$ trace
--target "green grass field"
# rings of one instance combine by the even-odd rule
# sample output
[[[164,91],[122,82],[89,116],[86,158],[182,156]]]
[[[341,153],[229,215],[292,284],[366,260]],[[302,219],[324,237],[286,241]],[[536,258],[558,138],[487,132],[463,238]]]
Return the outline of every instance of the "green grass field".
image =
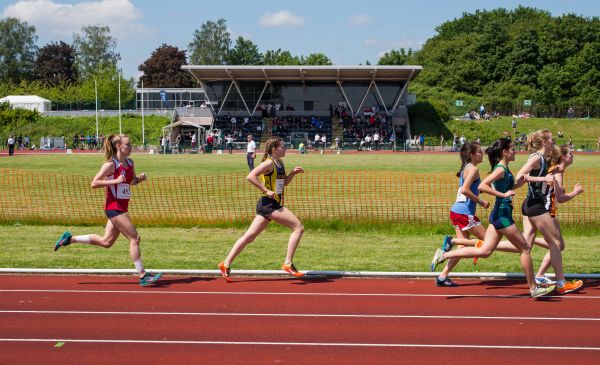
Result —
[[[416,224],[407,222],[377,224],[336,221],[324,222],[310,221],[296,256],[296,262],[301,269],[372,271],[426,271],[435,248],[440,244],[444,234],[454,232],[450,224]],[[103,227],[99,225],[26,225],[13,222],[3,226],[0,232],[0,267],[101,268],[128,268],[132,266],[129,259],[127,242],[121,237],[111,250],[76,245],[52,253],[53,242],[66,228],[76,234],[103,233]],[[239,222],[229,225],[186,227],[141,226],[143,256],[147,266],[152,268],[211,269],[226,255],[234,241],[244,232],[247,223]],[[285,158],[286,166],[301,165],[308,171],[400,171],[425,175],[454,175],[459,163],[457,154],[432,154],[412,153],[380,154],[362,153],[358,154],[326,155],[313,154],[303,155],[291,154]],[[197,176],[216,174],[235,174],[243,178],[247,172],[244,154],[224,155],[189,155],[169,156],[138,154],[134,156],[138,172],[145,171],[150,177]],[[66,176],[77,175],[90,182],[102,162],[101,154],[89,155],[43,155],[0,158],[0,168],[14,168]],[[564,257],[566,272],[600,273],[600,266],[596,259],[600,253],[600,231],[596,225],[571,225],[565,231],[567,246]],[[277,269],[284,257],[288,233],[286,229],[273,225],[241,254],[233,267],[239,269]],[[520,271],[517,255],[498,253],[474,267],[466,259],[455,271]],[[571,173],[598,174],[600,156],[578,154]],[[534,261],[539,263],[543,250],[538,248],[534,250]],[[519,155],[513,169],[517,169],[525,160],[526,156]],[[101,212],[102,207],[94,205],[88,208]],[[484,175],[488,168],[484,163],[480,169]],[[251,195],[249,206],[253,205],[256,197]],[[597,196],[591,191],[581,197]],[[479,215],[484,220],[486,212]],[[17,196],[7,198],[19,200]]]

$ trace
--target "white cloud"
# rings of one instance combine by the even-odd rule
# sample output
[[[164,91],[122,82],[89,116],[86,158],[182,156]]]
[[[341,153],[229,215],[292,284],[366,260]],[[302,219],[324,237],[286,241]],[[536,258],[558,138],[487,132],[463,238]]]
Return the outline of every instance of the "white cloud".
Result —
[[[372,18],[367,15],[362,14],[358,14],[353,16],[349,18],[349,24],[352,26],[363,26],[367,25],[371,22]]]
[[[305,19],[290,12],[285,10],[280,11],[272,13],[268,12],[261,17],[259,24],[264,27],[279,27],[283,26],[288,27],[300,27],[304,25]]]
[[[72,4],[49,0],[21,0],[4,8],[2,12],[2,17],[15,17],[36,27],[36,33],[46,38],[63,37],[70,37],[74,33],[78,33],[84,25],[106,25],[110,27],[111,34],[116,38],[137,38],[154,34],[154,31],[138,21],[141,17],[141,11],[134,6],[130,0],[99,0]]]

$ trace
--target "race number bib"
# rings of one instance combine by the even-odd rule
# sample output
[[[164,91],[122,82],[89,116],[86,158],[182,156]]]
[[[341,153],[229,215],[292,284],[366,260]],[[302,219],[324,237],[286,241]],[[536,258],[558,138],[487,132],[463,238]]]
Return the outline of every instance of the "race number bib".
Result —
[[[280,195],[283,194],[284,187],[285,181],[285,179],[276,179],[276,194]]]
[[[116,197],[118,199],[130,199],[131,196],[130,185],[125,183],[119,183],[116,188],[117,192]]]
[[[460,188],[459,187],[456,198],[456,202],[465,202],[467,201],[467,197],[463,194],[460,192]]]

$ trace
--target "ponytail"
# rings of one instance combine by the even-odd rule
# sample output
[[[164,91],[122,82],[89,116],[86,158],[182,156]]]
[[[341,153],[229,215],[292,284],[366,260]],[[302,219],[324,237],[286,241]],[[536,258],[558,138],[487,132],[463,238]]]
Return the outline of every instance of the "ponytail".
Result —
[[[565,145],[560,145],[562,146],[555,146],[552,151],[550,157],[550,167],[552,167],[558,165],[561,161],[562,157],[568,155],[570,151],[570,150],[569,146]]]
[[[112,134],[110,136],[105,139],[103,148],[105,156],[106,161],[109,161],[117,156],[117,152],[118,148],[117,147],[121,140],[121,137],[123,137],[126,135]]]
[[[508,149],[510,147],[511,141],[509,138],[502,138],[495,141],[491,146],[487,148],[485,152],[488,156],[492,171],[493,171],[494,167],[499,163],[502,158],[502,154],[504,150]]]
[[[541,149],[542,143],[548,140],[551,132],[546,129],[541,129],[531,133],[527,136],[527,140],[526,144],[527,146],[527,150],[532,153],[537,151]]]
[[[273,137],[268,140],[265,145],[265,149],[262,161],[265,161],[272,153],[273,149],[277,147],[281,144],[283,143],[283,139],[280,137]]]
[[[460,177],[462,172],[464,168],[470,161],[473,154],[477,153],[481,145],[477,142],[467,142],[462,145],[460,152],[461,164],[461,165],[460,169],[455,176]]]

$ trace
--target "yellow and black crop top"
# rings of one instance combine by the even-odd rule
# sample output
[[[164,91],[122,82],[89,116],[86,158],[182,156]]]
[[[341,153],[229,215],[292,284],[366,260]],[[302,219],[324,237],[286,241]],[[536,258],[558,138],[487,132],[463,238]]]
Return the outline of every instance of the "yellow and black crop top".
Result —
[[[281,160],[276,163],[274,159],[270,157],[266,157],[272,162],[274,167],[272,173],[265,175],[260,175],[259,179],[266,189],[275,192],[275,199],[279,204],[283,206],[285,181],[286,176],[284,164]],[[264,196],[267,196],[266,193],[263,193]]]

